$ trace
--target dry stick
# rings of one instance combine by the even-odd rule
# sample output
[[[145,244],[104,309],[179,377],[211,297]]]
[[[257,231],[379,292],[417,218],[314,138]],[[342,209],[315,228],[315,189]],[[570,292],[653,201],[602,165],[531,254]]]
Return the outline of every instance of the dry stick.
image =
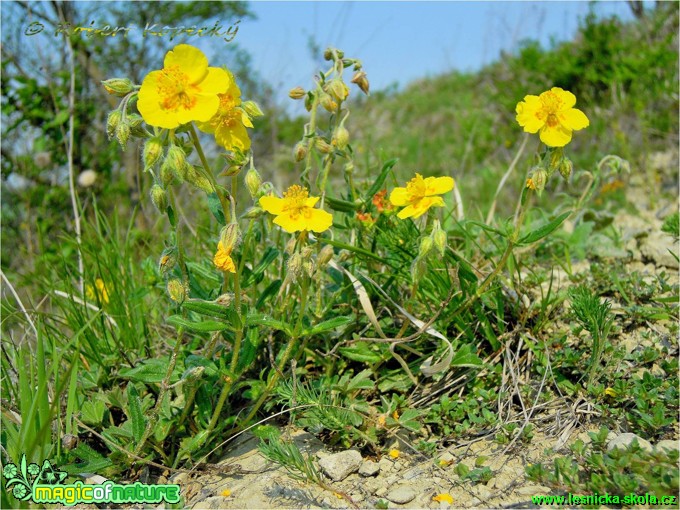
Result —
[[[526,132],[522,143],[508,169],[500,181],[498,186],[490,209],[486,219],[486,225],[490,224],[491,220],[492,220],[494,215],[498,197],[506,181],[514,169],[520,158],[524,150],[529,139],[529,134]]]

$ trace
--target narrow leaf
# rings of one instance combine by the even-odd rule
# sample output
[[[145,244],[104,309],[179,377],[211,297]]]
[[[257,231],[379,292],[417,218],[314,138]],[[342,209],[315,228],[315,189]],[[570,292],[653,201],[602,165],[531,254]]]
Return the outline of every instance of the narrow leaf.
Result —
[[[547,236],[559,227],[563,222],[571,213],[571,210],[562,214],[546,224],[531,232],[519,240],[518,244],[531,244]]]

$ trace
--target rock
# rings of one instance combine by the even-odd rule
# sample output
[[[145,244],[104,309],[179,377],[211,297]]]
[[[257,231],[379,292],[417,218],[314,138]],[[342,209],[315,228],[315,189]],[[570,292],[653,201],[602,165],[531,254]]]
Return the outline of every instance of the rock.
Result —
[[[477,493],[479,498],[483,500],[488,500],[492,498],[493,496],[493,492],[483,485],[479,485],[477,489]]]
[[[199,502],[198,505],[202,509],[215,509],[226,508],[228,499],[224,497],[220,496],[213,496],[215,497],[210,497],[204,500]]]
[[[394,462],[390,459],[386,457],[382,457],[378,463],[380,470],[381,473],[387,473],[391,471],[393,467]]]
[[[680,442],[677,440],[661,440],[656,444],[654,448],[657,452],[661,452],[665,451],[669,452],[674,450],[676,451],[680,450]]]
[[[379,487],[378,489],[374,491],[374,495],[377,497],[381,498],[387,494],[387,488],[383,486],[384,487]]]
[[[325,474],[334,481],[341,481],[354,472],[358,471],[362,463],[362,458],[360,453],[355,450],[349,450],[333,454],[319,460],[319,465]]]
[[[517,489],[516,494],[523,496],[544,495],[550,494],[551,489],[547,487],[538,485],[527,485]]]
[[[410,469],[409,469],[403,473],[403,479],[406,480],[411,480],[419,477],[424,473],[423,469],[417,466]]]
[[[648,452],[652,452],[654,450],[650,442],[632,433],[623,433],[613,438],[608,442],[607,449],[609,452],[615,448],[621,448],[626,449],[630,447],[636,439],[642,449]]]
[[[678,245],[671,236],[663,232],[655,231],[650,233],[648,237],[640,244],[640,251],[643,256],[653,260],[657,266],[661,265],[670,268],[679,268],[678,261],[674,258],[672,254],[678,254]]]
[[[405,504],[413,500],[416,496],[415,490],[408,486],[400,486],[391,490],[386,494],[385,498],[390,501],[397,504]]]
[[[376,476],[380,471],[380,465],[371,460],[366,460],[361,466],[358,472],[361,476],[367,477]]]
[[[365,498],[363,494],[359,492],[354,492],[356,493],[352,493],[350,497],[355,503],[359,503],[362,502]]]
[[[453,455],[449,452],[444,452],[437,460],[438,462],[440,467],[444,467],[449,465],[453,463],[455,459]]]

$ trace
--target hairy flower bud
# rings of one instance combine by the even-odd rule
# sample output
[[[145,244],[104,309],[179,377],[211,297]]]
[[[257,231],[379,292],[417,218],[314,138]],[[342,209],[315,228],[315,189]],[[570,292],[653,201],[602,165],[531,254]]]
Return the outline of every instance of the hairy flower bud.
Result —
[[[365,72],[360,70],[355,72],[351,81],[353,83],[357,85],[361,89],[364,94],[368,95],[370,86]]]
[[[163,277],[167,277],[172,270],[175,266],[177,262],[177,249],[174,247],[169,247],[163,251],[159,260],[159,271]]]
[[[573,163],[567,156],[563,157],[559,167],[559,171],[562,176],[565,180],[568,180],[573,170]]]
[[[447,245],[447,235],[445,231],[441,228],[439,220],[435,220],[433,226],[431,237],[433,240],[435,248],[437,249],[441,257],[444,256]]]
[[[322,248],[317,257],[317,263],[318,269],[322,269],[329,263],[332,258],[334,254],[334,250],[332,246],[327,244]]]
[[[168,205],[168,200],[166,191],[158,184],[154,184],[151,188],[150,193],[152,201],[154,205],[161,214],[163,214],[166,212]]]
[[[264,115],[259,106],[256,102],[249,100],[243,102],[241,106],[246,113],[250,118],[262,116]]]
[[[161,140],[157,137],[154,137],[147,140],[144,145],[143,152],[143,160],[145,169],[153,167],[160,158],[163,152],[163,148]]]
[[[315,143],[316,149],[320,152],[324,154],[327,154],[333,151],[333,147],[327,142],[322,138],[319,137],[315,139]]]
[[[293,253],[288,261],[287,268],[288,273],[286,276],[287,279],[290,278],[290,281],[296,281],[300,275],[303,269],[303,260],[302,256],[298,253]]]
[[[298,100],[303,98],[307,95],[305,90],[300,86],[297,86],[289,91],[289,97],[294,100]]]
[[[240,231],[239,227],[237,223],[230,223],[230,224],[222,228],[220,235],[220,242],[225,250],[230,253],[237,247],[240,241]]]
[[[211,193],[215,191],[210,181],[203,173],[198,170],[194,166],[187,163],[185,166],[185,178],[186,182],[207,193]]]
[[[172,278],[167,282],[166,289],[170,298],[175,302],[179,304],[183,303],[187,297],[188,292],[186,286],[182,282],[182,281],[176,278]]]
[[[345,83],[339,78],[334,78],[326,84],[325,89],[326,92],[333,97],[336,101],[341,102],[346,100],[349,94],[349,89]]]
[[[129,140],[131,130],[129,125],[125,123],[120,123],[117,127],[115,133],[117,139],[123,150],[126,150],[128,140]]]
[[[291,237],[286,244],[286,245],[284,249],[285,253],[292,256],[294,252],[296,244],[296,239],[295,237]]]
[[[109,94],[118,96],[119,97],[123,97],[132,91],[134,86],[132,82],[127,78],[112,78],[114,79],[105,80],[101,82],[105,89]]]
[[[338,106],[337,102],[327,93],[321,91],[320,102],[321,106],[325,109],[330,112],[334,112],[337,110]]]
[[[418,257],[423,258],[430,252],[433,247],[434,243],[433,238],[429,236],[422,238],[420,243]]]
[[[245,178],[245,182],[250,194],[253,199],[257,197],[260,186],[262,182],[261,176],[259,174],[256,169],[251,167],[246,173]]]
[[[527,187],[536,191],[540,195],[544,189],[547,182],[548,174],[546,170],[543,167],[537,166],[532,169],[530,177],[527,181]]]
[[[118,127],[122,118],[122,114],[120,110],[117,109],[110,112],[107,118],[107,122],[106,127],[108,138],[112,139],[115,134]]]
[[[187,179],[188,166],[185,153],[183,149],[175,145],[170,145],[167,151],[165,159],[162,165],[161,171],[163,171],[163,167],[166,166],[177,178],[181,182]]]
[[[265,211],[260,207],[256,206],[252,207],[250,207],[242,216],[242,218],[249,219],[256,219],[260,217],[264,214]]]
[[[301,161],[306,157],[307,153],[307,145],[305,142],[301,141],[296,144],[293,151],[294,158],[296,162],[300,162]]]
[[[344,150],[347,146],[349,142],[349,138],[350,136],[348,130],[344,126],[340,125],[336,129],[333,135],[332,141],[331,143],[339,149]]]

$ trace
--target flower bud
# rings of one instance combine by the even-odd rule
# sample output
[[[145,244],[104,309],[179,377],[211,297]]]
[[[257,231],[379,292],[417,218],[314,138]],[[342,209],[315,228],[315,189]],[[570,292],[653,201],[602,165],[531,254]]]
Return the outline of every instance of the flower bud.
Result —
[[[179,304],[183,303],[187,297],[188,292],[186,287],[178,278],[173,278],[167,282],[166,289],[170,298],[175,302]]]
[[[250,101],[244,101],[241,106],[246,113],[250,118],[262,116],[264,115],[259,106],[256,102],[248,100]]]
[[[185,168],[185,178],[186,182],[205,192],[209,194],[215,191],[210,181],[203,173],[199,171],[192,165],[186,163]]]
[[[245,182],[250,194],[253,199],[257,196],[262,181],[261,177],[255,168],[251,167],[246,173],[245,178]]]
[[[174,247],[169,247],[163,251],[159,260],[159,271],[163,277],[167,277],[167,276],[172,270],[175,266],[177,262],[177,249]]]
[[[260,217],[264,214],[264,210],[260,207],[256,206],[252,207],[250,207],[242,216],[242,218],[249,219],[256,219]]]
[[[132,129],[138,127],[142,124],[143,120],[143,119],[140,114],[132,113],[128,114],[126,118],[127,122]]]
[[[108,137],[111,140],[116,133],[116,131],[118,126],[122,118],[122,114],[120,110],[117,109],[110,112],[107,118],[106,128]]]
[[[186,180],[188,167],[185,154],[182,148],[171,144],[167,151],[166,156],[161,168],[161,172],[163,172],[163,167],[167,166],[167,167],[177,178],[181,182]]]
[[[327,244],[322,248],[317,257],[317,265],[320,270],[328,264],[332,258],[334,254],[334,250],[332,246]]]
[[[297,86],[289,91],[289,97],[294,100],[298,100],[303,98],[307,95],[305,90],[300,86]]]
[[[130,132],[131,130],[129,125],[125,123],[120,123],[117,127],[115,132],[117,140],[118,140],[123,150],[126,150],[127,143],[130,136]]]
[[[154,184],[151,188],[150,193],[152,201],[154,205],[161,214],[164,214],[167,210],[168,204],[168,200],[166,191],[158,184]]]
[[[288,255],[292,256],[294,252],[296,244],[296,239],[295,237],[291,237],[286,244],[284,250]]]
[[[527,187],[536,191],[540,195],[544,189],[547,181],[548,173],[543,167],[538,166],[533,168],[532,172],[529,179],[527,181]]]
[[[315,139],[315,143],[316,149],[320,152],[324,154],[327,154],[333,151],[333,147],[327,142],[322,138],[319,137]]]
[[[336,128],[331,143],[340,150],[344,150],[347,146],[349,142],[349,138],[350,136],[348,130],[343,126],[341,125]]]
[[[334,99],[339,102],[342,102],[346,100],[349,94],[349,89],[345,83],[339,78],[335,78],[328,82],[325,87],[326,92]]]
[[[313,104],[314,98],[313,94],[307,94],[304,99],[304,105],[307,112],[311,111]]]
[[[118,96],[119,97],[123,97],[132,91],[134,86],[132,82],[127,78],[115,78],[113,79],[105,80],[101,82],[105,89],[109,94]]]
[[[344,56],[344,52],[341,50],[333,48],[327,48],[324,52],[324,59],[328,61],[332,60],[334,57],[334,51],[337,57],[337,58],[342,59]]]
[[[222,306],[229,307],[230,305],[233,301],[234,297],[234,293],[227,293],[220,295],[214,302]]]
[[[239,227],[237,223],[231,223],[223,228],[222,228],[220,236],[220,242],[222,246],[227,252],[231,253],[238,245],[240,241],[240,231]]]
[[[426,260],[420,257],[416,257],[411,265],[410,271],[413,283],[418,283],[424,276],[427,269],[427,265]]]
[[[301,161],[306,157],[307,153],[307,147],[306,143],[301,141],[296,144],[293,151],[294,158],[296,162],[300,162]]]
[[[548,170],[550,175],[556,170],[560,167],[563,157],[563,148],[560,147],[556,148],[550,148],[550,157]]]
[[[447,246],[447,235],[445,231],[441,228],[439,220],[435,220],[434,223],[432,232],[431,237],[433,240],[435,248],[439,251],[440,256],[443,257]]]
[[[160,180],[163,187],[166,188],[176,183],[182,182],[174,171],[170,164],[169,159],[165,158],[161,166],[160,173]]]
[[[288,273],[286,276],[287,279],[290,278],[290,281],[295,281],[300,275],[303,269],[303,261],[302,256],[298,253],[293,253],[288,261],[287,268]]]
[[[433,247],[434,243],[432,236],[422,237],[420,244],[418,256],[420,258],[424,257],[430,252]]]
[[[565,180],[568,180],[573,170],[573,162],[567,157],[563,157],[559,167],[559,171],[562,176]]]
[[[325,109],[330,112],[335,112],[339,106],[334,99],[328,94],[324,92],[321,92],[320,101],[321,106]]]
[[[353,161],[348,161],[344,166],[344,172],[349,175],[351,175],[353,172],[355,167]]]
[[[364,94],[369,95],[369,83],[366,76],[365,72],[360,70],[355,72],[351,81],[353,83],[357,85],[361,89]]]
[[[153,167],[160,158],[163,152],[163,148],[161,140],[157,137],[153,137],[146,141],[144,145],[143,152],[143,160],[145,169]]]

